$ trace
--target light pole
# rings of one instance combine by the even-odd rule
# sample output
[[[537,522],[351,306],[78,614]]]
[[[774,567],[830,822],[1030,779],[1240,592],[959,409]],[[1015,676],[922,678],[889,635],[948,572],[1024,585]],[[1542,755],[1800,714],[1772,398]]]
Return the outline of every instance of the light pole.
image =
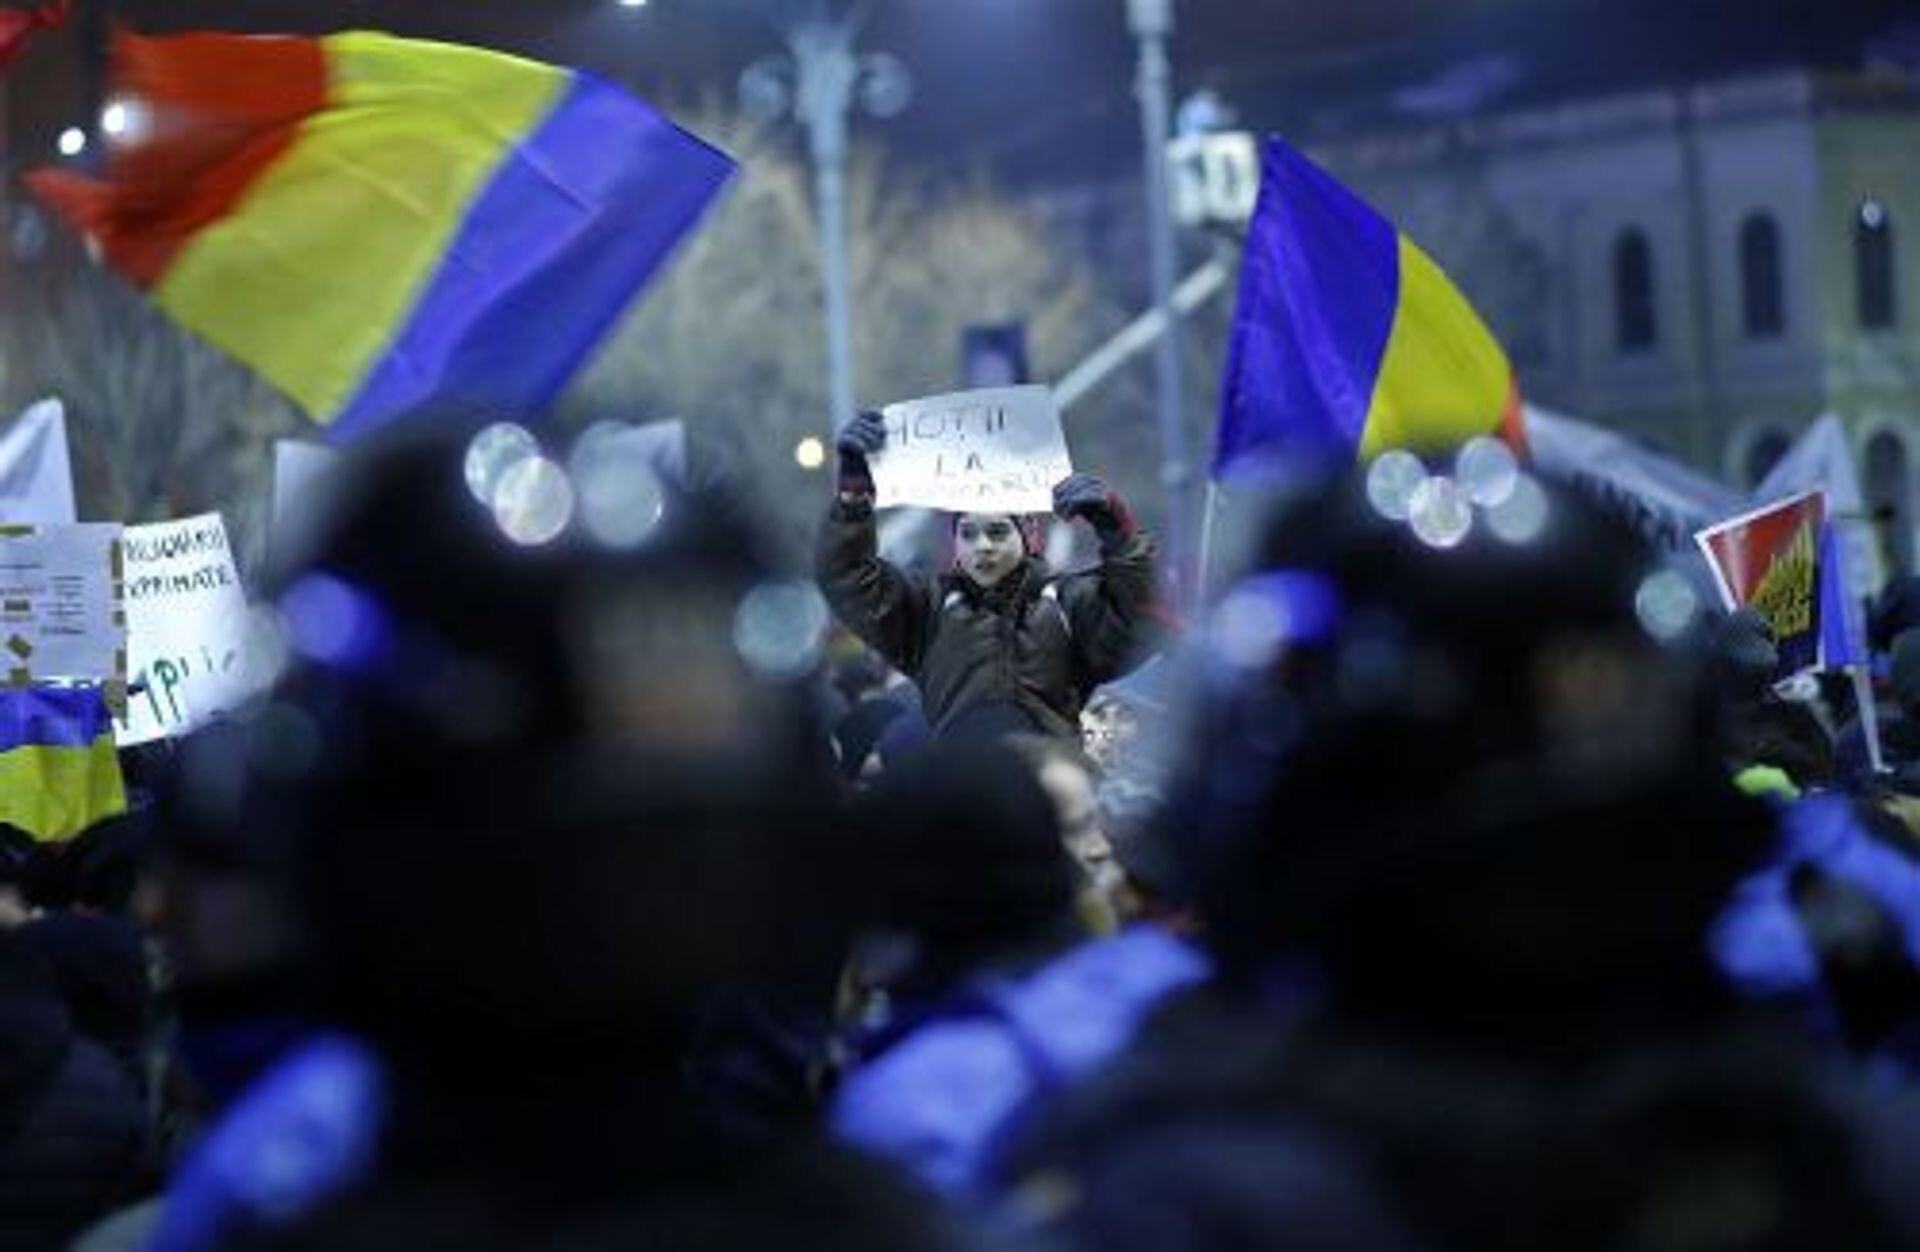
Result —
[[[739,89],[743,105],[752,113],[767,119],[790,114],[807,130],[819,224],[829,389],[827,429],[830,436],[854,410],[854,363],[848,271],[845,184],[850,119],[856,107],[874,117],[889,117],[904,108],[911,98],[911,78],[899,59],[883,53],[859,53],[856,45],[870,6],[841,10],[825,0],[813,0],[781,28],[787,52],[754,63],[742,74]]]
[[[1157,344],[1157,414],[1163,450],[1163,478],[1167,508],[1164,526],[1169,567],[1175,572],[1176,589],[1185,598],[1191,574],[1186,538],[1189,519],[1190,468],[1187,454],[1182,393],[1179,312],[1175,299],[1175,234],[1170,210],[1166,147],[1170,137],[1171,91],[1167,42],[1174,24],[1173,0],[1126,0],[1129,26],[1138,46],[1136,86],[1142,129],[1150,272],[1153,301],[1163,317],[1163,329]]]

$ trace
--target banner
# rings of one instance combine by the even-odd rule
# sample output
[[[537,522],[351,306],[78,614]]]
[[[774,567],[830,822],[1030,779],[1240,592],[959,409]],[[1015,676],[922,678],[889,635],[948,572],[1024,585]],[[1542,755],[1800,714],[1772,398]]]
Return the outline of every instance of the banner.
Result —
[[[1711,568],[1727,608],[1753,607],[1767,619],[1775,634],[1783,677],[1822,665],[1820,551],[1825,519],[1825,497],[1815,490],[1761,508],[1698,532],[1696,539]]]
[[[1675,460],[1644,447],[1615,432],[1529,405],[1525,412],[1527,438],[1534,465],[1599,499],[1604,506],[1622,517],[1647,540],[1665,552],[1692,556],[1696,533],[1735,512],[1743,502],[1740,494]]]
[[[913,505],[950,512],[1051,513],[1053,487],[1073,472],[1052,391],[1045,386],[1023,386],[952,393],[891,405],[881,411],[887,427],[887,444],[869,459],[876,484],[876,507]]]
[[[251,643],[252,618],[221,516],[213,513],[172,522],[124,528],[129,661],[134,687],[124,716],[116,721],[116,741],[122,748],[184,734],[243,703],[259,686]]]
[[[104,682],[116,687],[126,674],[126,624],[123,608],[121,526],[114,524],[84,524],[65,526],[0,526],[0,649],[4,649],[5,679],[10,687],[50,681]]]
[[[45,399],[27,408],[0,439],[0,524],[69,525],[77,522],[64,409],[59,399]]]
[[[684,489],[689,480],[686,430],[683,422],[676,418],[639,425],[610,421],[591,428],[576,442],[568,464],[578,475],[583,457],[612,458],[621,466],[646,465],[665,483]]]

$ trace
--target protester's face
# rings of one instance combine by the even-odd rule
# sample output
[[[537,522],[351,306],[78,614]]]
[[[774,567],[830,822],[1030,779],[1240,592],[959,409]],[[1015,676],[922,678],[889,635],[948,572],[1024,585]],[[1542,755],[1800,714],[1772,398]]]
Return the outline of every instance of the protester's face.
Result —
[[[1136,728],[1133,714],[1117,701],[1104,700],[1087,707],[1082,716],[1082,744],[1088,755],[1104,770],[1111,771],[1119,761],[1123,749],[1133,735]]]
[[[962,572],[980,587],[987,588],[996,585],[1016,569],[1025,555],[1018,527],[1010,516],[989,514],[964,514],[956,527],[958,561]]]
[[[1039,780],[1056,807],[1060,823],[1063,842],[1071,854],[1096,876],[1112,858],[1111,846],[1100,826],[1094,782],[1085,769],[1069,761],[1053,759],[1040,770]]]

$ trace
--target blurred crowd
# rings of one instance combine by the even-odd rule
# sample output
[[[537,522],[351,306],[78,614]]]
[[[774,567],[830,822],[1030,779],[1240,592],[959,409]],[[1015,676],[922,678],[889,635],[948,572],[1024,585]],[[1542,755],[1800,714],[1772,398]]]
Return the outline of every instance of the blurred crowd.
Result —
[[[864,459],[885,436],[853,421],[812,571],[783,568],[739,485],[676,486],[644,534],[516,539],[468,489],[458,436],[415,437],[355,457],[265,592],[282,617],[286,658],[273,690],[243,716],[126,757],[133,811],[58,847],[9,841],[0,891],[0,1248],[458,1248],[1657,1249],[1920,1248],[1920,1118],[1920,580],[1895,581],[1872,605],[1874,711],[1840,675],[1786,676],[1765,620],[1719,609],[1598,503],[1527,471],[1438,531],[1358,470],[1268,491],[1248,557],[1184,614],[1169,605],[1152,538],[1097,478],[1062,483],[1053,517],[955,516],[950,557],[921,575],[881,559]],[[1082,569],[1047,568],[1045,526],[1084,526],[1099,551]]]

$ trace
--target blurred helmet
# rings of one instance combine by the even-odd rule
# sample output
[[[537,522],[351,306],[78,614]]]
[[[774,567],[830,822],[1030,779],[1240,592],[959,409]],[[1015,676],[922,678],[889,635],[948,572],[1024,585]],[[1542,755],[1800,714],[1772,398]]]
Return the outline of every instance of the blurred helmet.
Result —
[[[1698,601],[1689,583],[1585,498],[1514,468],[1501,489],[1481,493],[1400,453],[1337,481],[1297,489],[1273,509],[1248,574],[1225,592],[1201,636],[1201,690],[1181,780],[1168,807],[1169,835],[1228,974],[1251,974],[1288,955],[1315,959],[1339,994],[1422,1010],[1463,1012],[1588,986],[1587,977],[1646,975],[1699,936],[1759,837],[1716,763]]]
[[[631,480],[656,515],[615,535],[567,520],[568,491],[589,485],[545,460],[553,494],[539,526],[472,476],[466,435],[432,434],[357,457],[333,477],[316,523],[270,582],[288,663],[273,693],[238,729],[239,742],[187,761],[184,811],[195,825],[274,847],[310,934],[323,1001],[331,1014],[390,1046],[441,1049],[484,1030],[496,1047],[555,1034],[624,1046],[707,988],[775,976],[805,948],[795,904],[836,877],[817,840],[828,828],[828,759],[812,701],[813,671],[828,618],[809,585],[773,570],[726,500]]]

